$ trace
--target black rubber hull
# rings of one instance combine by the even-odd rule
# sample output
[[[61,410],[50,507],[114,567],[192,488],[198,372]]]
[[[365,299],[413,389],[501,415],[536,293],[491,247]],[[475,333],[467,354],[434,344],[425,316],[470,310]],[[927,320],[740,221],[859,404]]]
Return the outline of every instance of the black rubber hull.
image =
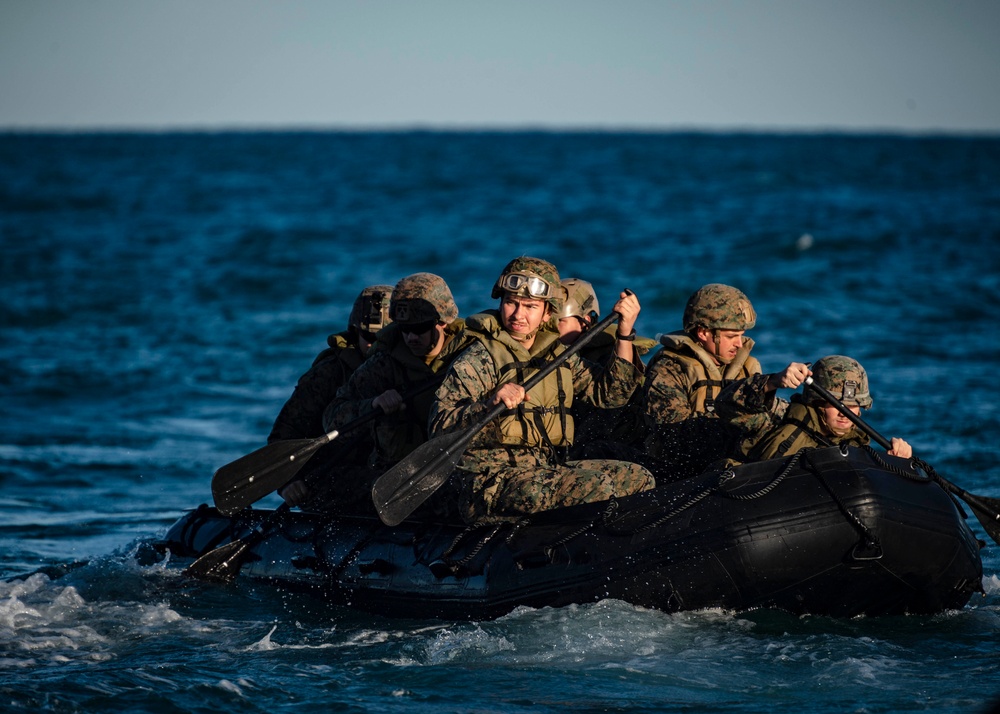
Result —
[[[526,525],[485,527],[469,531],[460,525],[409,521],[390,529],[374,518],[337,518],[311,513],[290,513],[241,559],[240,576],[314,594],[334,603],[390,616],[489,620],[520,606],[560,606],[612,598],[665,611],[723,608],[735,611],[768,608],[830,616],[925,614],[963,607],[982,586],[980,546],[955,501],[935,483],[903,461],[852,448],[846,455],[833,448],[810,452],[793,461],[779,460],[741,467],[728,474],[707,474],[613,502],[562,509],[539,515]],[[231,519],[206,506],[189,513],[172,527],[161,545],[179,559],[192,559],[233,540],[244,538],[270,511],[258,511]]]

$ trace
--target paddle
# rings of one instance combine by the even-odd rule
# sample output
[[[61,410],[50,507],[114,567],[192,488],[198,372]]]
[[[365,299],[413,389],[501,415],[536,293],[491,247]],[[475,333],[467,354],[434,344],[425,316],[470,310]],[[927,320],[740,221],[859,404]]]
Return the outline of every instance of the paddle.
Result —
[[[938,474],[933,468],[929,468],[930,475],[944,488],[967,503],[987,533],[996,543],[1000,544],[1000,499],[974,495],[957,486]],[[891,442],[870,426],[825,388],[815,383],[812,377],[807,377],[805,383],[819,394],[873,440],[887,450],[892,448]]]
[[[381,519],[386,525],[394,526],[400,523],[447,481],[471,440],[488,424],[506,410],[506,406],[500,402],[475,424],[462,430],[436,437],[424,443],[376,480],[372,493],[374,503]],[[612,313],[580,336],[573,344],[543,367],[522,385],[526,393],[560,366],[571,356],[577,353],[592,339],[620,317],[617,313]]]
[[[377,409],[346,424],[342,428],[314,438],[277,441],[254,451],[218,469],[212,478],[212,494],[217,508],[223,515],[232,515],[236,513],[287,484],[320,448],[333,441],[343,433],[353,430],[379,417],[382,413],[382,409]],[[404,396],[404,401],[439,385],[443,378],[441,374],[408,391]]]
[[[182,572],[185,575],[212,582],[228,583],[233,581],[251,553],[250,549],[260,543],[266,536],[273,526],[280,522],[291,507],[286,501],[261,520],[247,536],[219,547],[201,556]]]

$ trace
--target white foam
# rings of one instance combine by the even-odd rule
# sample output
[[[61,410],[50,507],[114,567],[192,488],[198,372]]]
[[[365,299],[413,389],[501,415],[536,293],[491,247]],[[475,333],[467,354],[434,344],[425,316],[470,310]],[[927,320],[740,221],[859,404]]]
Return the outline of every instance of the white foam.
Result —
[[[233,693],[241,697],[244,697],[243,691],[238,685],[227,679],[223,679],[218,682],[219,688],[225,691]]]
[[[327,642],[316,644],[281,644],[273,641],[272,636],[278,628],[278,625],[274,625],[271,629],[262,639],[246,648],[246,651],[259,652],[271,651],[280,649],[297,650],[314,650],[345,647],[345,643],[337,643]]]
[[[104,662],[114,658],[118,633],[125,632],[130,636],[156,636],[166,627],[173,627],[178,623],[185,625],[188,621],[165,603],[148,603],[123,601],[103,602],[88,602],[76,587],[37,573],[22,580],[0,582],[0,658],[9,666],[21,667],[35,665],[41,662],[62,663],[73,661]],[[203,629],[192,621],[194,629]]]
[[[271,636],[277,629],[277,625],[274,625],[268,633],[259,641],[247,647],[247,651],[257,652],[274,650],[279,648],[281,646],[271,641]]]

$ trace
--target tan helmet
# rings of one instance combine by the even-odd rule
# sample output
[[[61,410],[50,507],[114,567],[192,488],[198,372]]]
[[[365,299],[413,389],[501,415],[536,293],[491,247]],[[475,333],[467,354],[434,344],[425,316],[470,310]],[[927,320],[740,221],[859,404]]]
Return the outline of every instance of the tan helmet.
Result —
[[[869,384],[866,372],[859,362],[850,357],[839,355],[830,355],[817,360],[811,367],[813,381],[831,393],[847,406],[858,406],[868,410],[872,405],[872,399],[869,392]],[[804,391],[808,399],[825,401],[822,396],[807,387]]]
[[[496,281],[491,294],[492,298],[499,298],[508,293],[524,297],[545,300],[554,312],[561,310],[565,295],[557,269],[552,263],[536,258],[523,256],[514,259],[508,263]]]
[[[389,315],[390,296],[393,289],[390,285],[374,285],[364,288],[354,302],[348,321],[349,326],[363,332],[375,333],[392,321]]]
[[[389,313],[392,320],[403,325],[411,325],[428,322],[437,322],[450,323],[458,318],[459,312],[450,289],[443,278],[432,273],[420,272],[406,277],[400,280],[392,291]]]
[[[698,326],[716,330],[749,330],[755,326],[756,314],[747,296],[736,288],[724,284],[712,283],[699,288],[689,299],[683,314],[683,330],[691,334]]]
[[[590,282],[575,278],[562,279],[561,284],[566,292],[566,298],[557,315],[558,319],[573,317],[579,318],[591,326],[600,319],[600,309],[596,294]]]

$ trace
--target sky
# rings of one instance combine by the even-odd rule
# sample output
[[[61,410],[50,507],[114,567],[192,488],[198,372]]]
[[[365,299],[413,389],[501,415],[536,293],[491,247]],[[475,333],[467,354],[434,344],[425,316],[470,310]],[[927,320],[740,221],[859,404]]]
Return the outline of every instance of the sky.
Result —
[[[0,130],[208,129],[506,129],[886,131],[908,133],[1000,133],[1000,0],[272,0],[0,0]]]

